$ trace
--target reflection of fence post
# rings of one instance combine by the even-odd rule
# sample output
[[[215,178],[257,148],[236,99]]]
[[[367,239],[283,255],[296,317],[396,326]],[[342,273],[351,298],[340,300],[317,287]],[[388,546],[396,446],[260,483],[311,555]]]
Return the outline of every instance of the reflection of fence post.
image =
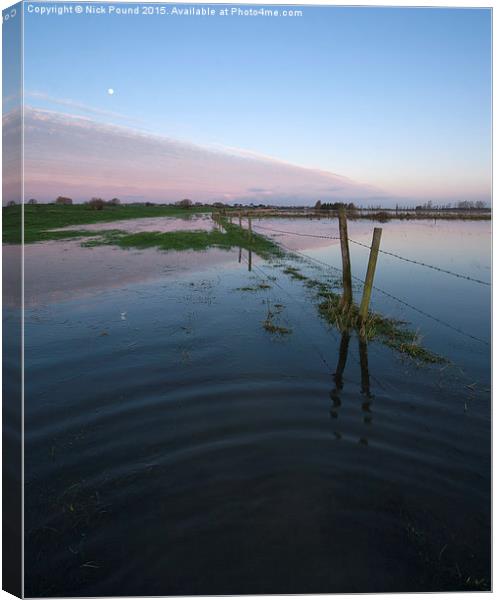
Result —
[[[343,294],[341,303],[344,309],[352,305],[352,291],[351,268],[348,239],[347,218],[344,208],[339,210],[339,225],[341,248],[343,272]]]
[[[337,410],[341,405],[340,393],[343,387],[343,374],[347,360],[350,337],[349,331],[345,331],[342,333],[338,361],[336,370],[333,376],[334,379],[335,387],[330,393],[330,397],[333,403],[333,406],[330,412],[331,417],[337,418],[338,414]]]
[[[238,263],[241,263],[242,255],[242,249],[240,246],[239,248]]]
[[[364,286],[363,295],[360,307],[359,315],[361,324],[365,322],[367,318],[373,283],[382,233],[382,228],[375,228],[374,230],[368,265]]]
[[[361,378],[361,391],[369,397],[370,397],[370,383],[368,363],[368,353],[366,337],[362,335],[359,335],[359,354],[360,358]]]
[[[341,338],[339,356],[336,370],[334,374],[334,380],[337,388],[342,390],[343,384],[343,373],[345,368],[348,355],[348,351],[350,339],[350,335],[349,331],[343,331]]]
[[[252,252],[251,248],[249,248],[248,255],[248,271],[252,271]]]

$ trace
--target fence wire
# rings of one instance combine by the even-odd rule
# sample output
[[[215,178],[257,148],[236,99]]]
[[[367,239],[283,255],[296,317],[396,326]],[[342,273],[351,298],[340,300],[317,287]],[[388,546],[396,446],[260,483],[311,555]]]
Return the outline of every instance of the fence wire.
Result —
[[[434,321],[454,331],[455,332],[468,338],[483,344],[489,346],[489,342],[465,331],[443,320],[438,317],[427,312],[384,290],[376,286],[372,286],[374,290]],[[342,273],[342,269],[296,250],[292,249],[280,242],[279,243],[290,252],[294,253],[308,260],[327,268],[331,268],[340,273]],[[352,278],[357,281],[363,286],[365,282],[360,278],[352,275]]]
[[[420,261],[402,256],[396,253],[391,252],[379,249],[379,253],[391,256],[399,260],[427,268],[468,281],[487,286],[491,286],[490,282],[485,281],[472,277],[468,275],[459,273]],[[323,239],[340,240],[340,236],[331,236],[301,233],[270,228],[259,225],[253,225],[254,228],[263,229],[272,232],[297,236]],[[348,240],[352,243],[370,250],[371,247],[367,244],[348,238]]]

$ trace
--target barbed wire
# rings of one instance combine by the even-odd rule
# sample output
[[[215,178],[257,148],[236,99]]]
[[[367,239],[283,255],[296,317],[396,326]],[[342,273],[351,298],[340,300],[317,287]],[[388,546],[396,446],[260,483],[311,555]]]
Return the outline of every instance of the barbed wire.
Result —
[[[424,316],[454,331],[473,340],[489,346],[489,342],[465,331],[429,313],[382,289],[376,286],[372,286],[373,289]],[[328,268],[332,268],[338,272],[342,273],[342,269],[296,250],[294,250],[282,244],[285,247],[291,252],[298,254],[304,258]],[[362,279],[356,276],[352,275],[352,278],[359,282],[364,287],[364,283]]]
[[[265,279],[273,284],[281,290],[290,297],[293,302],[299,305],[304,307],[305,303],[300,301],[296,298],[290,292],[280,285],[278,281],[265,273],[258,265],[251,263],[251,268],[256,270],[260,272]],[[306,331],[306,328],[303,327],[299,320],[297,320],[297,323],[302,332],[307,339],[309,344],[315,351],[327,369],[327,372],[331,372],[332,368],[323,354],[316,344],[312,341]],[[241,257],[247,264],[249,267],[249,260],[244,256]]]
[[[409,263],[424,267],[449,275],[462,279],[483,285],[491,286],[490,282],[485,281],[472,277],[468,275],[462,274],[417,260],[408,258],[395,253],[379,249],[379,253],[381,253]],[[330,236],[301,233],[270,228],[259,225],[252,225],[256,228],[279,233],[304,237],[335,240],[339,240],[340,236]],[[348,240],[352,243],[370,250],[371,247],[367,244],[358,241],[348,237]]]
[[[433,265],[405,257],[395,253],[379,249],[380,253],[390,256],[403,261],[421,266],[435,270],[452,276],[474,282],[482,285],[491,286],[491,283],[463,274],[458,273]],[[348,238],[349,241],[355,244],[363,247],[370,250],[370,246],[361,242]]]
[[[299,300],[278,282],[278,280],[270,276],[259,266],[251,262],[251,268],[255,269],[261,273],[263,277],[280,289],[296,304],[303,308],[310,316],[315,317],[315,313],[311,314],[309,310],[309,304]],[[297,318],[297,324],[301,331],[303,333],[311,347],[316,351],[319,357],[330,373],[332,373],[333,369],[316,343],[311,340],[306,328],[302,325],[301,321]],[[371,373],[370,378],[375,381],[378,386],[386,390],[384,383]],[[331,332],[335,340],[339,341],[333,329],[330,329]],[[361,366],[360,362],[355,356],[354,359],[356,363]],[[242,255],[243,260],[249,265],[249,261]]]
[[[339,240],[340,238],[339,236],[335,237],[323,235],[309,234],[301,233],[297,232],[293,232],[270,228],[259,225],[252,224],[253,228],[263,229],[269,231],[278,233],[289,234],[298,236],[303,237],[310,237],[322,239],[326,239]]]
[[[272,283],[290,297],[292,301],[307,309],[305,303],[300,301],[296,298],[287,290],[279,284],[278,280],[271,277],[267,274],[257,265],[249,262],[247,258],[241,254],[241,258],[245,261],[249,269],[254,269],[260,272],[266,280]],[[315,351],[326,368],[327,372],[331,372],[331,365],[330,365],[318,346],[311,340],[306,330],[301,324],[298,319],[297,323],[302,332],[307,339],[309,344]]]

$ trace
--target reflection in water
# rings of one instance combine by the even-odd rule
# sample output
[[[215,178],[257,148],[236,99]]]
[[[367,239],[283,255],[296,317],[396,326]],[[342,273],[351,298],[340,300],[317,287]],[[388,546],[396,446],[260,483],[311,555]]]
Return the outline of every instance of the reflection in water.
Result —
[[[88,231],[102,231],[110,227],[131,233],[154,232],[191,231],[212,231],[214,227],[213,221],[209,215],[197,215],[185,214],[185,215],[174,217],[145,217],[133,219],[119,220],[108,222],[103,222],[73,225],[61,228],[57,228],[56,231],[64,231],[79,230],[83,228]]]
[[[49,302],[58,302],[123,288],[130,285],[148,282],[160,281],[166,278],[170,281],[188,276],[192,272],[206,270],[210,268],[228,268],[236,256],[235,252],[219,248],[210,248],[202,252],[171,251],[159,252],[154,248],[138,250],[126,250],[109,246],[102,246],[91,248],[82,248],[79,241],[65,240],[44,242],[24,245],[24,264],[25,306],[39,306]],[[15,306],[16,297],[12,292],[15,288],[17,275],[16,269],[6,267],[4,271],[4,302],[10,306]],[[9,265],[20,247],[14,245],[4,245],[3,251]]]
[[[349,331],[344,331],[342,335],[339,351],[339,356],[336,370],[333,376],[335,385],[335,387],[330,394],[333,403],[333,407],[331,410],[331,417],[335,418],[339,417],[336,409],[341,406],[340,393],[343,387],[343,373],[346,365],[350,339],[350,335]]]
[[[341,406],[341,395],[344,385],[343,375],[347,362],[350,340],[351,336],[349,330],[345,330],[342,334],[336,371],[333,376],[335,386],[330,393],[330,397],[332,401],[332,406],[330,412],[331,418],[337,419],[339,415],[339,409]],[[370,380],[368,364],[368,349],[367,342],[364,336],[358,336],[361,377],[361,393],[365,398],[361,405],[362,410],[365,414],[363,420],[365,424],[372,424],[371,407],[373,396],[370,390]],[[367,437],[361,437],[359,442],[366,445],[369,443]],[[336,432],[335,434],[338,438],[342,437],[340,433]]]
[[[359,336],[358,340],[359,342],[359,350],[361,374],[361,393],[365,395],[366,398],[362,404],[362,409],[365,413],[364,422],[368,424],[372,423],[371,406],[371,402],[373,398],[370,389],[370,382],[368,364],[368,353],[367,342],[364,336]]]
[[[359,336],[358,340],[359,342],[359,351],[361,371],[361,392],[367,396],[367,398],[371,398],[369,373],[368,366],[368,353],[367,344],[366,340],[364,336]]]
[[[31,293],[39,280],[52,292],[88,277],[100,293],[26,310],[26,478],[26,532],[27,596],[186,595],[250,593],[300,593],[459,589],[467,577],[488,578],[490,538],[489,399],[481,395],[465,415],[461,409],[466,390],[451,381],[441,382],[440,370],[400,366],[390,350],[370,342],[370,366],[386,386],[382,391],[375,385],[376,430],[364,422],[372,414],[366,343],[358,353],[354,331],[333,341],[328,325],[317,318],[316,309],[302,310],[310,300],[308,288],[275,268],[274,288],[246,293],[247,269],[235,267],[238,253],[221,250],[180,254],[103,248],[87,249],[56,242],[49,257],[45,243],[25,247]],[[263,299],[279,302],[289,290],[284,316],[295,329],[286,337],[270,335],[261,328]],[[112,284],[136,273],[141,282],[111,289],[109,279],[119,266],[121,273]],[[331,389],[337,417],[332,423],[324,407]],[[311,351],[310,342],[327,351],[325,364]],[[157,277],[142,284],[144,271]],[[337,370],[331,383],[330,357]]]

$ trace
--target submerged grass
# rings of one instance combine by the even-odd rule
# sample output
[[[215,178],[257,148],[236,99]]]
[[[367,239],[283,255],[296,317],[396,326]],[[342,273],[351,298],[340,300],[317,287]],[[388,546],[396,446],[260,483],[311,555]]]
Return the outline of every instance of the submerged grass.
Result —
[[[268,332],[272,334],[276,334],[282,336],[291,334],[292,330],[288,328],[279,325],[274,322],[275,316],[280,315],[283,309],[283,305],[279,304],[275,304],[275,313],[272,309],[269,303],[268,304],[267,314],[262,324],[264,329]]]
[[[303,281],[305,281],[309,279],[301,273],[297,268],[291,267],[287,267],[284,269],[284,273],[290,275],[292,279]]]
[[[243,286],[245,287],[236,288],[237,291],[241,291],[254,292],[267,289],[271,289],[270,285],[264,283],[260,283],[255,286]]]
[[[281,326],[275,325],[271,320],[267,319],[265,319],[264,323],[263,321],[263,326],[265,330],[272,334],[287,335],[292,333],[292,330]]]
[[[215,247],[229,250],[238,247],[251,250],[263,258],[281,255],[282,251],[275,243],[258,234],[253,234],[250,240],[246,230],[224,220],[222,226],[224,230],[200,231],[141,232],[132,234],[117,230],[101,231],[98,236],[82,244],[87,247],[93,247],[103,245],[114,245],[124,248],[135,248],[139,249],[154,248],[165,251],[172,250],[180,251],[189,250],[200,251]]]
[[[388,318],[370,311],[366,322],[360,324],[358,307],[354,304],[347,309],[342,306],[341,295],[333,290],[340,286],[340,281],[335,279],[328,284],[304,275],[297,267],[284,267],[283,272],[295,280],[301,281],[308,288],[315,291],[319,302],[318,306],[319,314],[330,324],[336,327],[339,331],[343,332],[353,329],[357,329],[359,334],[369,340],[376,339],[385,345],[410,358],[422,363],[440,364],[448,361],[444,358],[423,347],[418,333],[406,328],[406,323],[398,320]]]
[[[341,296],[331,291],[323,292],[318,293],[321,299],[319,306],[320,315],[328,322],[334,325],[341,331],[345,331],[351,328],[355,328],[368,340],[378,339],[380,342],[404,355],[420,362],[435,364],[447,362],[444,358],[423,347],[418,333],[405,328],[406,323],[385,317],[377,313],[370,312],[365,323],[360,324],[358,307],[353,303],[346,311],[341,304]]]

